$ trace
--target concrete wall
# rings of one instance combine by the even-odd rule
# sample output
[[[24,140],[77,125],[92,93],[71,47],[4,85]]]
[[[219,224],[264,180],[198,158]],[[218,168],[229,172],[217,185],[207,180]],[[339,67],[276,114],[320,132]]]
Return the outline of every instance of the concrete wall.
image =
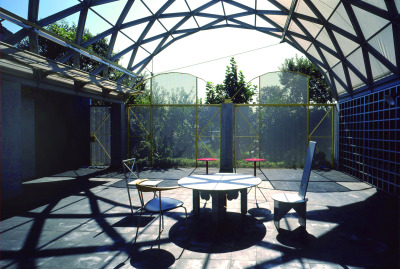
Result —
[[[22,180],[52,175],[60,172],[78,168],[84,165],[89,165],[90,161],[89,98],[80,97],[25,87],[16,81],[7,80],[2,77],[1,82],[1,187],[2,199],[9,199],[20,195],[22,191]]]
[[[0,124],[1,132],[1,191],[2,199],[8,199],[20,195],[22,191],[22,181],[21,164],[22,166],[21,158],[22,154],[21,149],[21,85],[17,82],[12,82],[1,79],[0,89],[1,91],[1,120]]]

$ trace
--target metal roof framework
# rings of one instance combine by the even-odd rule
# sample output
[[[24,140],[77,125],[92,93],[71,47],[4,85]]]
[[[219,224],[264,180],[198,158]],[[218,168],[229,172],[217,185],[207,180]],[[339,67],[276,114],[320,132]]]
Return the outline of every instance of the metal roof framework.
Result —
[[[44,27],[74,14],[79,14],[75,44],[79,47],[86,48],[97,41],[106,37],[110,40],[106,59],[111,62],[123,56],[129,56],[129,62],[125,69],[140,74],[154,57],[176,41],[201,31],[227,27],[254,30],[277,38],[290,44],[308,57],[324,75],[336,99],[351,96],[366,89],[370,89],[389,79],[399,79],[400,53],[400,0],[267,0],[263,1],[233,0],[168,0],[164,1],[142,0],[81,0],[62,10],[38,20],[41,5],[40,0],[29,0],[27,20],[38,27]],[[82,43],[82,34],[88,19],[93,18],[90,14],[95,14],[108,25],[103,32]],[[30,35],[34,35],[35,28],[23,28],[15,33],[2,29],[2,41],[14,45]],[[124,49],[112,56],[112,52],[119,38],[124,38],[128,44]],[[76,51],[71,49],[70,53],[61,56],[58,61],[63,63],[73,56]],[[119,5],[118,17],[114,18],[104,10],[115,10],[117,1]],[[91,75],[98,75],[109,65],[102,63]],[[130,74],[126,73],[116,82],[120,83]]]

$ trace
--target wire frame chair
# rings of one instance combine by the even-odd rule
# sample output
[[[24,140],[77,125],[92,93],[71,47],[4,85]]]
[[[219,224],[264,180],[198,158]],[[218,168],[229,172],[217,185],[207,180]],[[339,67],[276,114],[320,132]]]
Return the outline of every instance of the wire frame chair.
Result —
[[[136,185],[139,195],[141,206],[138,211],[140,211],[135,240],[135,244],[138,237],[140,222],[143,211],[154,214],[160,214],[159,221],[158,248],[160,250],[160,236],[164,229],[164,213],[177,208],[181,207],[185,209],[186,225],[187,231],[189,231],[188,226],[187,213],[187,209],[183,206],[183,202],[179,200],[172,198],[166,197],[162,197],[161,192],[180,188],[179,186],[167,187],[156,187],[152,186],[140,185],[144,182],[148,180],[146,179],[137,181]],[[145,201],[143,193],[148,192],[158,193],[158,195],[146,202]]]
[[[129,185],[131,185],[131,183],[136,183],[136,180],[139,179],[139,174],[136,161],[136,158],[130,158],[132,159],[127,159],[122,161],[123,168],[125,181],[128,194],[129,201],[132,214],[134,214],[132,202]],[[135,180],[135,182],[132,181]]]

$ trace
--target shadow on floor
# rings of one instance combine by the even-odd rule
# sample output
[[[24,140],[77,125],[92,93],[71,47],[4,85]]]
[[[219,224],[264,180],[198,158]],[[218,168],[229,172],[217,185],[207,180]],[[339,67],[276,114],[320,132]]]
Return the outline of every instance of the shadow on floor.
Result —
[[[51,203],[72,195],[77,194],[84,190],[90,189],[105,183],[102,181],[97,181],[93,180],[89,181],[89,178],[99,177],[103,175],[107,175],[114,170],[108,169],[93,169],[87,168],[85,169],[80,169],[57,174],[52,176],[40,179],[35,179],[23,182],[22,187],[22,193],[19,197],[2,201],[1,206],[1,220],[4,220],[13,216],[20,215],[31,210]]]
[[[213,255],[231,253],[227,258],[230,265],[240,259],[247,261],[251,260],[256,268],[266,268],[273,266],[288,268],[310,267],[310,263],[345,268],[399,268],[399,224],[399,199],[385,193],[371,191],[361,196],[362,191],[350,191],[346,193],[313,193],[314,198],[319,197],[325,206],[318,207],[319,201],[310,199],[311,206],[307,212],[307,231],[284,229],[277,233],[273,225],[273,212],[265,207],[249,208],[248,214],[244,219],[239,213],[227,213],[227,220],[222,227],[215,227],[209,220],[209,209],[202,207],[200,218],[189,216],[189,236],[181,212],[171,213],[171,227],[164,231],[168,235],[161,239],[162,251],[157,251],[157,240],[150,236],[158,231],[158,225],[149,226],[144,234],[139,235],[140,242],[134,244],[134,234],[136,230],[136,217],[127,217],[130,212],[125,190],[105,186],[97,193],[92,189],[105,181],[88,180],[89,174],[78,178],[48,182],[27,184],[26,200],[16,201],[21,207],[14,206],[10,212],[17,215],[16,221],[2,221],[0,268],[122,268],[133,266],[137,268],[166,268],[173,265],[177,268],[186,268],[192,262],[205,268],[221,261],[213,258]],[[44,208],[31,213],[26,211],[31,208],[36,208],[47,202]],[[295,214],[289,213],[287,221],[296,223]],[[61,199],[72,195],[77,196],[59,205]],[[186,201],[191,201],[191,192],[184,192],[185,197]],[[264,190],[268,198],[276,190]],[[341,204],[337,197],[346,198],[348,202]],[[150,217],[148,223],[158,223],[157,219]],[[192,256],[180,256],[182,252],[190,252]],[[99,173],[100,178],[107,175]],[[177,253],[172,251],[178,247]]]
[[[277,259],[268,262],[281,264],[303,259],[341,265],[344,269],[351,265],[360,268],[399,268],[400,262],[399,253],[399,216],[393,213],[399,212],[399,202],[397,198],[388,196],[384,193],[378,192],[364,201],[339,207],[329,206],[327,210],[317,210],[308,212],[307,222],[315,221],[319,223],[329,223],[334,224],[334,228],[329,229],[326,225],[308,227],[306,231],[300,227],[293,230],[281,229],[276,238],[278,244],[272,244],[261,243],[262,247],[273,249],[282,253]],[[292,217],[293,222],[297,222],[297,216],[289,214],[289,218]],[[313,233],[321,235],[316,237]]]
[[[201,216],[191,216],[188,218],[189,226],[189,234],[187,233],[185,220],[181,220],[172,226],[169,232],[169,237],[172,242],[180,247],[191,251],[203,253],[223,253],[236,251],[246,249],[259,243],[264,237],[266,233],[266,229],[262,222],[249,215],[243,216],[239,213],[235,213],[227,212],[224,221],[218,225],[211,222],[209,210],[202,210]]]

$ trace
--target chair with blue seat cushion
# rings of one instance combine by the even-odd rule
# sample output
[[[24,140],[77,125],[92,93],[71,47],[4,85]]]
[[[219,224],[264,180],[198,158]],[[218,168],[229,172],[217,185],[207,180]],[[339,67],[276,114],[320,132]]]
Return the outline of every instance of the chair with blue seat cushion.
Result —
[[[311,167],[316,146],[316,142],[310,141],[309,144],[305,163],[300,186],[298,193],[281,193],[273,195],[272,198],[274,201],[274,223],[277,230],[279,231],[280,226],[279,225],[280,220],[292,209],[293,209],[298,213],[299,223],[302,227],[306,228],[306,204],[309,198],[306,198],[306,194],[310,175],[311,171]]]
[[[164,197],[161,196],[161,192],[175,189],[180,188],[179,186],[167,187],[158,187],[143,185],[144,182],[148,180],[144,179],[145,180],[140,180],[136,183],[136,187],[138,191],[141,204],[140,213],[135,240],[136,243],[138,235],[140,223],[141,216],[143,211],[154,214],[160,214],[159,221],[158,249],[160,246],[160,237],[162,232],[164,228],[164,220],[163,216],[164,212],[166,212],[180,207],[184,208],[185,212],[187,230],[188,230],[187,211],[185,207],[183,206],[183,202],[174,198]],[[146,192],[158,192],[158,196],[154,196],[153,198],[146,202],[145,201],[143,193]]]
[[[125,181],[131,210],[132,215],[133,215],[137,212],[134,211],[134,207],[132,203],[131,193],[130,192],[130,187],[134,187],[138,181],[140,181],[139,177],[139,173],[137,165],[136,158],[130,158],[132,159],[127,159],[122,161],[123,168]],[[151,186],[157,186],[164,180],[149,180],[145,182],[145,184]]]

